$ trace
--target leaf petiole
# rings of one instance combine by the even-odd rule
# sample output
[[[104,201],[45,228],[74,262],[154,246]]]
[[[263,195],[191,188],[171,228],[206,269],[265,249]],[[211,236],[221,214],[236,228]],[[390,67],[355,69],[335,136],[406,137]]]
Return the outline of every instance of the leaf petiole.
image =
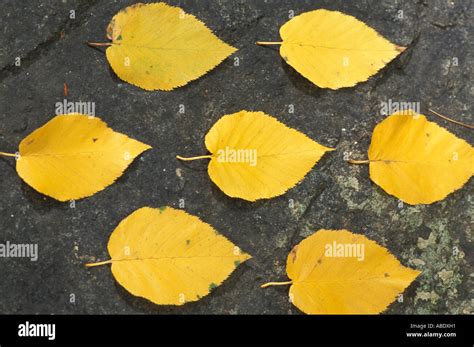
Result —
[[[0,152],[0,155],[4,156],[15,157],[18,155],[12,153]]]
[[[282,42],[271,42],[261,41],[257,41],[256,44],[259,45],[280,45],[284,43]]]
[[[92,267],[104,265],[112,263],[112,259],[109,260],[95,263],[88,263],[84,265],[87,267]]]
[[[210,155],[206,155],[193,157],[188,157],[188,158],[177,155],[176,158],[183,161],[189,161],[203,159],[210,159],[214,156]]]
[[[370,160],[354,160],[351,159],[347,160],[348,163],[353,164],[369,164],[370,162]]]
[[[85,42],[90,46],[94,47],[103,46],[110,46],[113,44],[109,42],[110,43],[103,43],[89,42]]]
[[[264,288],[271,286],[279,286],[292,284],[292,281],[288,281],[284,282],[269,282],[264,284],[259,287]]]

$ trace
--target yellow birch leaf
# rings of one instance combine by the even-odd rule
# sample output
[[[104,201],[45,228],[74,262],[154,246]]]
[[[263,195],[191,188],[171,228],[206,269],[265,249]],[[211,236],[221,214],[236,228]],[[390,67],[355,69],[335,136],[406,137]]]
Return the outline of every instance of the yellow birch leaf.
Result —
[[[474,150],[472,146],[435,123],[427,120],[425,116],[410,110],[392,114],[375,127],[368,153],[371,179],[388,193],[411,205],[422,204],[429,204],[444,199],[447,195],[460,188],[474,175]]]
[[[209,294],[212,289],[220,285],[239,265],[251,257],[242,251],[208,224],[201,221],[198,217],[190,215],[183,211],[168,207],[156,208],[144,207],[137,210],[121,221],[110,237],[108,248],[111,259],[107,261],[85,265],[92,266],[111,264],[111,270],[116,280],[133,295],[145,298],[159,305],[182,305],[187,302],[196,301]]]
[[[301,14],[291,19],[280,28],[281,42],[257,42],[257,44],[281,44],[280,53],[284,60],[302,75],[313,83],[322,88],[336,89],[353,86],[360,82],[366,81],[370,77],[376,73],[406,48],[393,44],[363,22],[349,15],[336,11],[320,9]]]
[[[122,10],[113,17],[107,29],[107,37],[112,40],[111,44],[94,44],[98,45],[110,45],[106,51],[107,58],[112,68],[119,78],[134,85],[147,90],[172,90],[200,77],[216,66],[233,53],[236,49],[217,38],[207,26],[192,15],[185,13],[182,9],[162,3],[154,3],[146,4],[138,3]]]
[[[216,122],[205,137],[205,144],[211,155],[191,158],[177,157],[182,160],[191,160],[203,158],[210,158],[208,173],[213,182],[228,196],[252,201],[281,195],[301,181],[326,151],[334,150],[321,145],[294,129],[289,128],[274,118],[262,112],[239,111],[240,112],[224,116]]]
[[[289,291],[290,301],[302,311],[308,314],[377,314],[385,310],[410,284],[421,272],[403,266],[388,250],[362,235],[356,234],[346,230],[319,230],[295,246],[288,256],[286,271],[291,281],[285,282],[272,282],[262,285],[262,287],[292,284]]]
[[[100,118],[79,114],[57,115],[47,123],[34,131],[22,140],[19,147],[19,157],[16,163],[16,168],[19,175],[25,182],[39,192],[60,201],[74,200],[90,196],[113,183],[131,163],[135,157],[151,147],[138,141],[129,138],[125,135],[112,131]]]

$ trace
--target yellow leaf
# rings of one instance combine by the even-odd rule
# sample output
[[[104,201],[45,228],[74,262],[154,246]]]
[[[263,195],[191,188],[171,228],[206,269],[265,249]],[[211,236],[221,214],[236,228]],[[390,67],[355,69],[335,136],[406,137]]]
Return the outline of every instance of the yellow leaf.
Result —
[[[37,129],[21,141],[19,148],[19,156],[16,166],[19,176],[37,191],[61,201],[74,200],[89,196],[103,189],[115,181],[138,155],[151,147],[138,141],[129,138],[125,135],[112,131],[100,118],[79,114],[57,115],[43,126]]]
[[[287,274],[291,281],[287,282],[270,282],[261,287],[266,287],[272,285],[291,284],[289,294],[291,302],[302,311],[309,314],[376,314],[385,310],[389,304],[393,302],[399,293],[403,292],[421,272],[403,266],[388,250],[362,235],[356,234],[346,230],[320,230],[304,240],[291,251],[287,260]]]
[[[139,3],[121,10],[114,16],[107,29],[107,36],[112,42],[110,47],[106,51],[107,58],[115,73],[123,80],[146,90],[172,90],[200,77],[216,66],[236,50],[216,37],[202,22],[192,15],[184,13],[182,9],[162,3],[143,4]]]
[[[350,87],[360,82],[366,81],[369,77],[373,75],[406,48],[392,44],[373,29],[361,21],[349,15],[336,11],[331,11],[319,9],[296,16],[280,27],[280,32],[283,42],[256,42],[260,44],[281,44],[280,53],[285,61],[301,74],[313,83],[322,88],[338,89],[344,87]]]
[[[250,258],[249,254],[244,253],[207,223],[202,222],[199,218],[188,214],[186,212],[168,207],[157,209],[144,207],[135,211],[121,222],[112,234],[109,241],[108,248],[111,260],[86,266],[94,266],[112,263],[111,271],[118,282],[133,295],[145,298],[157,304],[164,305],[181,305],[187,302],[196,301],[210,293],[212,289],[221,284],[236,268],[240,264]]]
[[[334,150],[323,146],[312,140],[305,135],[284,125],[274,118],[262,112],[241,111],[234,114],[226,115],[216,122],[205,137],[205,144],[211,155],[192,158],[177,157],[183,160],[191,160],[201,158],[210,158],[208,173],[213,182],[227,195],[251,201],[281,195],[301,181],[304,177],[319,160],[326,151]]]
[[[470,179],[474,172],[474,149],[469,144],[433,122],[428,121],[425,116],[416,113],[410,110],[392,114],[375,127],[368,153],[371,179],[388,193],[409,204],[429,204],[444,199],[447,195],[460,188]]]

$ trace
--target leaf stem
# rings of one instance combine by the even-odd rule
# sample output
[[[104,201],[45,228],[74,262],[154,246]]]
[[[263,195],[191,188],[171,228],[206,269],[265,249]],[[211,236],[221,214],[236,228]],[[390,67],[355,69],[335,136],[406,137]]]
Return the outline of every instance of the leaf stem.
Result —
[[[92,263],[88,263],[84,265],[87,267],[92,267],[104,265],[112,263],[112,259],[109,260],[100,262]]]
[[[354,164],[366,164],[370,163],[370,160],[354,160],[350,159],[346,161],[349,163]]]
[[[8,153],[4,152],[0,152],[0,155],[4,156],[15,157],[16,157],[16,154]]]
[[[103,43],[89,42],[85,42],[89,45],[93,47],[102,46],[110,46],[113,44],[109,42],[110,43]]]
[[[203,159],[209,159],[213,157],[212,155],[207,155],[192,157],[182,157],[178,155],[177,154],[176,158],[183,161],[189,161]]]
[[[282,42],[271,42],[261,41],[257,41],[256,44],[259,45],[280,45],[284,43]]]
[[[431,109],[429,109],[429,111],[441,118],[445,119],[446,120],[455,124],[456,124],[472,129],[474,129],[474,125],[466,124],[452,119],[437,112]]]
[[[264,288],[271,286],[279,286],[292,284],[292,281],[288,281],[284,282],[269,282],[264,284],[259,287]]]

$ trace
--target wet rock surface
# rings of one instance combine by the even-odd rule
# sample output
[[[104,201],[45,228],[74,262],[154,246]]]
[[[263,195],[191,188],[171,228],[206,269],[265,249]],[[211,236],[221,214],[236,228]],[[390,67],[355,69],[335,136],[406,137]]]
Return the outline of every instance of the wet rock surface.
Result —
[[[121,81],[110,69],[103,52],[84,45],[86,41],[106,42],[105,29],[112,15],[133,1],[71,1],[23,2],[3,0],[0,18],[3,32],[0,36],[0,151],[15,152],[22,138],[49,120],[55,114],[55,103],[64,100],[63,83],[69,86],[68,101],[96,102],[96,114],[115,130],[153,146],[131,165],[117,182],[98,194],[76,202],[75,209],[41,195],[21,181],[15,170],[14,159],[0,157],[0,242],[38,243],[39,260],[0,258],[0,313],[300,313],[289,301],[286,287],[259,288],[260,284],[272,280],[286,280],[285,265],[288,251],[305,237],[320,229],[346,229],[363,234],[388,248],[405,265],[422,270],[422,275],[404,292],[403,301],[392,304],[386,313],[473,313],[472,291],[473,255],[472,237],[474,202],[472,181],[440,202],[430,205],[410,206],[402,204],[370,181],[367,166],[347,165],[343,155],[365,159],[373,127],[385,117],[380,112],[380,103],[388,100],[420,102],[421,113],[473,144],[472,131],[446,122],[428,114],[428,107],[471,124],[473,61],[470,38],[473,33],[473,9],[470,1],[223,1],[168,1],[201,19],[222,39],[238,48],[237,52],[204,77],[172,92],[147,92]],[[132,296],[115,282],[108,266],[87,269],[83,263],[108,259],[107,244],[111,232],[121,220],[141,206],[178,206],[184,201],[186,211],[198,216],[253,256],[205,299],[179,307],[161,307]],[[205,154],[204,135],[221,116],[242,109],[264,111],[322,144],[338,149],[326,154],[301,183],[283,196],[253,203],[227,197],[208,178],[205,162],[179,163],[174,157]],[[292,15],[318,8],[337,10],[356,16],[393,42],[408,47],[407,51],[367,82],[337,91],[318,89],[281,60],[277,49],[255,46],[256,40],[279,41],[278,29]],[[21,57],[21,66],[15,66],[15,57]]]

